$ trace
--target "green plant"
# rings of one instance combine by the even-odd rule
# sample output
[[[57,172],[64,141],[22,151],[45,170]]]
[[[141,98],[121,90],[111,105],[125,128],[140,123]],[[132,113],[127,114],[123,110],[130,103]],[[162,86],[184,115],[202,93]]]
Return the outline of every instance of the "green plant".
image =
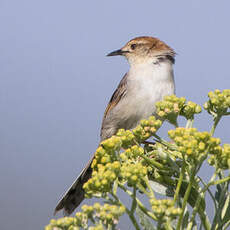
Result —
[[[134,130],[119,130],[117,134],[102,142],[96,151],[94,160],[92,164],[93,171],[92,176],[84,186],[87,198],[98,197],[103,205],[96,203],[92,206],[82,205],[82,212],[78,212],[74,217],[66,217],[56,220],[51,220],[50,224],[46,226],[45,230],[67,230],[88,229],[92,230],[111,229],[116,229],[120,217],[125,213],[129,216],[134,229],[165,229],[170,230],[189,229],[205,229],[209,230],[220,229],[229,229],[230,223],[230,194],[229,190],[230,174],[230,144],[220,145],[221,140],[212,136],[222,116],[230,115],[230,90],[216,91],[208,93],[209,99],[204,105],[204,109],[213,117],[213,125],[210,132],[201,132],[193,127],[194,115],[201,112],[201,107],[195,103],[188,101],[184,98],[179,98],[174,95],[165,97],[163,101],[156,103],[157,111],[157,118],[152,116],[147,120],[143,120]],[[155,134],[165,120],[173,124],[176,128],[167,132],[171,141],[167,141]],[[209,181],[205,182],[198,176],[198,172],[205,162],[212,166],[214,172]],[[205,197],[206,193],[210,195],[214,208],[214,219],[210,221],[206,212],[207,207]],[[125,205],[118,194],[118,190],[122,190],[131,200],[130,205]],[[178,116],[184,116],[187,122],[185,127],[178,127]],[[164,194],[165,199],[157,199],[156,193]],[[150,203],[144,204],[142,200],[145,195]],[[198,216],[201,222],[198,227]],[[148,141],[151,137],[155,142]]]

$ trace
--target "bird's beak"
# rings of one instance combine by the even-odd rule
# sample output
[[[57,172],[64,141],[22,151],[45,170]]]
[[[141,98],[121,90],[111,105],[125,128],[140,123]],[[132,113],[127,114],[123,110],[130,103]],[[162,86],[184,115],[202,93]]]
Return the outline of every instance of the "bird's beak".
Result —
[[[129,51],[124,51],[121,49],[114,51],[106,55],[108,56],[112,56],[123,55],[123,54],[128,52]]]

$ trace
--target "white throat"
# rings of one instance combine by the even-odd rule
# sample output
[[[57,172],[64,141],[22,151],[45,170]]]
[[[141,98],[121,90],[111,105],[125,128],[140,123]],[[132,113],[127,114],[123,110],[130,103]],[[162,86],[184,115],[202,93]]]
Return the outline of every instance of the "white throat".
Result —
[[[155,113],[155,103],[163,99],[165,95],[170,95],[175,93],[175,87],[174,80],[172,63],[170,61],[154,62],[154,60],[150,61],[145,63],[140,63],[136,65],[131,65],[130,69],[128,73],[128,81],[127,83],[129,98],[134,98],[129,100],[130,104],[128,107],[136,106],[136,108],[132,111],[136,111],[137,118],[139,115],[141,119],[147,118]]]
[[[137,89],[146,91],[152,94],[156,94],[160,90],[167,94],[167,91],[171,91],[168,93],[173,94],[174,92],[174,84],[173,67],[171,62],[169,61],[159,62],[152,60],[151,62],[143,63],[135,65],[131,65],[130,69],[128,73],[129,77],[129,81],[132,86],[133,87],[137,88]]]

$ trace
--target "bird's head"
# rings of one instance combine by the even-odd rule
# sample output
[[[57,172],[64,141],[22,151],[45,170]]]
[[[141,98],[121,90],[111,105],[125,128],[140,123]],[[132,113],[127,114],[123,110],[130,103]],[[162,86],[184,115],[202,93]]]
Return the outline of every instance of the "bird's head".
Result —
[[[122,48],[112,52],[107,55],[107,56],[111,56],[120,55],[125,56],[130,64],[136,64],[146,62],[158,57],[162,57],[167,56],[174,63],[174,59],[175,53],[172,48],[171,48],[165,43],[157,38],[144,36],[145,37],[138,37],[131,40],[124,46]]]

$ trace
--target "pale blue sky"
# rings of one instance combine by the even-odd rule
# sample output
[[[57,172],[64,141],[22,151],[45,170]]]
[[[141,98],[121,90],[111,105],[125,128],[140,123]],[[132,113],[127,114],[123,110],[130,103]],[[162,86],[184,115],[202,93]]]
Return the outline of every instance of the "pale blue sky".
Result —
[[[92,152],[96,149],[99,139],[100,126],[104,110],[109,99],[124,73],[128,70],[128,65],[122,57],[107,58],[105,54],[119,48],[131,38],[142,35],[156,36],[169,44],[177,53],[175,68],[176,91],[178,96],[183,96],[198,103],[203,104],[207,98],[207,94],[210,90],[230,88],[230,34],[229,30],[230,16],[229,12],[230,6],[230,1],[198,0],[187,1],[179,0],[158,1],[150,0],[138,1],[122,0],[110,1],[106,0],[90,1],[66,0],[0,0],[0,151],[0,221],[2,230],[21,229],[41,229],[47,224],[52,216],[54,207],[62,194],[69,186],[88,160]],[[225,118],[217,129],[216,136],[222,137],[224,142],[229,142],[229,130],[230,120]],[[208,130],[210,126],[209,122],[211,118],[205,113],[195,125],[202,130]],[[210,174],[208,170],[203,170],[204,177]],[[167,131],[163,129],[160,134],[165,137]]]

